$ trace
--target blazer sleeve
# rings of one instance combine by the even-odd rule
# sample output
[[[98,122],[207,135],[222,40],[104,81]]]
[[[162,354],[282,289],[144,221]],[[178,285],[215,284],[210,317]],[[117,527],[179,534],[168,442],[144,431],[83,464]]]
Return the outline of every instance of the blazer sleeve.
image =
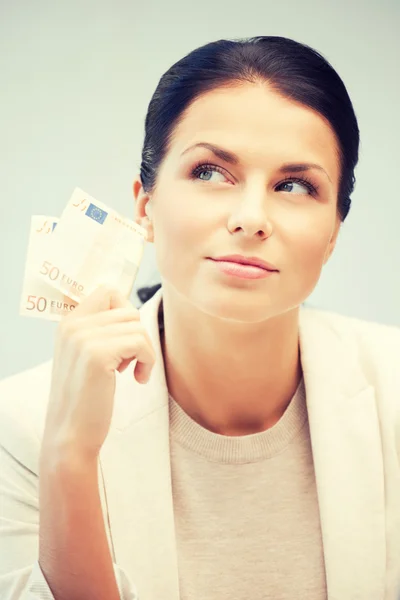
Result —
[[[40,438],[32,424],[35,421],[29,418],[29,410],[22,411],[22,405],[18,408],[18,399],[14,393],[5,393],[16,391],[10,380],[7,384],[0,383],[0,596],[1,600],[57,600],[53,595],[38,562],[39,552],[39,479],[37,466],[40,452]],[[124,571],[114,563],[114,570],[121,600],[138,600],[137,590]],[[32,395],[25,389],[26,405]]]

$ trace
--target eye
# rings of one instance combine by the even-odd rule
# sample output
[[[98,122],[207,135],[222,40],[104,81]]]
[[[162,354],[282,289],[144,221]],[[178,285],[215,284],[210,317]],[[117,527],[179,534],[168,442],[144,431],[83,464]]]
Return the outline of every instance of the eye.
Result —
[[[278,191],[283,191],[296,194],[305,195],[310,195],[314,196],[317,195],[318,187],[305,177],[301,178],[295,177],[288,177],[279,184],[276,189]]]
[[[204,177],[199,176],[205,174],[211,175],[209,174],[216,172],[224,176],[225,171],[222,168],[212,164],[206,163],[200,163],[193,168],[189,176],[193,179],[199,179],[203,181],[210,181],[212,177],[208,176]]]
[[[276,186],[276,191],[281,191],[288,192],[292,194],[317,196],[319,186],[314,183],[306,177],[301,178],[294,176],[288,176]],[[191,179],[199,179],[202,181],[212,181],[212,173],[218,173],[222,175],[227,179],[228,175],[225,170],[218,166],[210,163],[204,163],[200,162],[192,168],[190,175]]]

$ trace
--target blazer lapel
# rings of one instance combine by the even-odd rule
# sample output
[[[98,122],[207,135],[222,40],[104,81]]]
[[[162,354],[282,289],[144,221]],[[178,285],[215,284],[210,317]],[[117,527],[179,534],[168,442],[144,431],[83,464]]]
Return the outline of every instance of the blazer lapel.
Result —
[[[350,336],[338,326],[331,327],[334,316],[312,309],[300,308],[300,345],[319,505],[328,592],[328,600],[376,600],[384,597],[386,549],[385,528],[384,481],[380,435],[373,387],[369,384],[360,368]],[[170,468],[168,396],[158,329],[157,316],[162,294],[161,289],[141,309],[141,319],[153,342],[157,358],[149,383],[142,386],[134,379],[131,368],[118,377],[112,425],[100,455],[107,515],[114,561],[122,568],[137,587],[141,600],[164,598],[179,600],[179,589]]]
[[[133,365],[117,378],[117,384],[112,425],[100,454],[100,460],[105,490],[105,503],[107,508],[114,562],[123,569],[137,588],[140,600],[155,600],[161,598],[179,600],[179,587],[170,466],[168,395],[158,329],[157,315],[161,297],[160,291],[141,308],[141,321],[151,337],[157,357],[149,382],[144,385],[137,383],[133,375]]]
[[[374,389],[365,378],[357,358],[357,351],[345,328],[331,327],[334,316],[312,309],[302,309],[300,313],[300,337],[301,353],[320,514],[327,580],[328,600],[375,600],[384,598],[386,555],[384,478],[381,443]]]

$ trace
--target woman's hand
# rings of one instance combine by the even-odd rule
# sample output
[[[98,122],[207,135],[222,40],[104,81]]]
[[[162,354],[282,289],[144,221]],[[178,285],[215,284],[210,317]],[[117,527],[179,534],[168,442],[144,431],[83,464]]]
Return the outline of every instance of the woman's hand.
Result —
[[[147,383],[155,362],[155,352],[148,334],[141,324],[139,310],[134,307],[117,290],[102,286],[84,300],[74,311],[60,322],[56,339],[50,394],[43,439],[43,447],[73,451],[73,455],[92,458],[97,456],[108,433],[112,416],[116,379],[115,371],[123,372],[133,360],[137,360],[134,372],[135,377],[139,383]]]

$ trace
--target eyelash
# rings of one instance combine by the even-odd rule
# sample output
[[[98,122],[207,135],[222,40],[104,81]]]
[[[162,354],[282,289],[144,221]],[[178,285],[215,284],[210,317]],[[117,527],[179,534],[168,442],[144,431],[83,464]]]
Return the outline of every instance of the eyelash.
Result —
[[[296,176],[292,176],[288,175],[278,185],[288,182],[292,182],[301,184],[305,186],[308,190],[311,195],[317,195],[318,193],[319,186],[314,183],[304,175],[302,178]],[[191,172],[191,178],[195,179],[198,175],[200,173],[207,170],[220,172],[222,174],[226,174],[225,170],[218,166],[210,163],[204,163],[200,161],[200,162],[195,165],[194,166]]]

